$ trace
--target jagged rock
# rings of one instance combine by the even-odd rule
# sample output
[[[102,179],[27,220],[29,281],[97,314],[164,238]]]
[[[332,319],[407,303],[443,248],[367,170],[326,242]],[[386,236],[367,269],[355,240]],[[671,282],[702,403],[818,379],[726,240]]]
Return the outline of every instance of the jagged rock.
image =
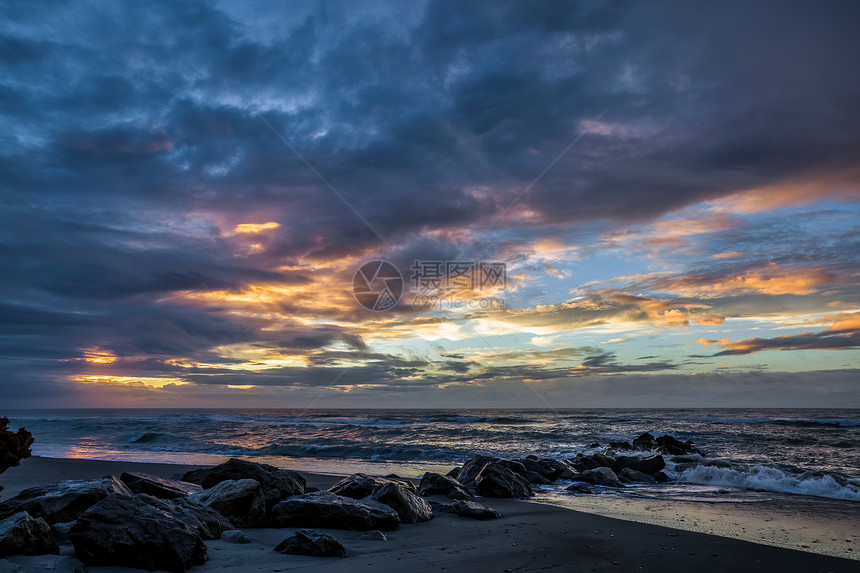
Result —
[[[69,541],[69,532],[74,522],[65,522],[57,523],[50,525],[51,529],[54,540],[59,544],[65,543]]]
[[[613,471],[609,468],[603,467],[587,470],[572,477],[572,481],[583,482],[601,486],[620,488],[624,486]]]
[[[152,570],[156,569],[183,573],[195,564],[203,564],[206,559],[206,546],[200,536],[172,515],[153,506],[138,497],[119,495],[112,495],[94,505],[81,515],[71,529],[70,535],[77,557],[88,566],[125,566]]]
[[[229,530],[231,531],[226,531],[222,534],[221,539],[227,542],[237,544],[249,544],[253,541],[243,532],[239,530]]]
[[[468,489],[474,490],[475,486],[475,481],[479,473],[488,462],[494,461],[498,461],[498,458],[477,454],[464,463],[457,475],[455,479]]]
[[[535,485],[547,485],[551,483],[547,478],[540,474],[536,472],[532,471],[527,471],[527,479],[530,484]]]
[[[645,432],[633,440],[633,449],[641,451],[647,451],[656,449],[657,445],[656,439],[649,433]]]
[[[665,468],[665,459],[659,454],[643,458],[628,456],[619,456],[612,467],[614,471],[618,472],[625,468],[629,468],[643,473],[651,475]]]
[[[594,494],[593,490],[584,483],[575,483],[564,489],[572,493],[583,494]]]
[[[53,537],[50,525],[43,518],[34,518],[24,510],[0,521],[0,557],[19,554],[30,555],[59,554],[59,549]]]
[[[223,532],[234,529],[230,521],[213,508],[199,503],[188,497],[178,498],[174,500],[167,500],[158,498],[145,494],[137,494],[135,497],[160,510],[170,514],[183,523],[191,530],[195,531],[205,540],[219,539]]]
[[[402,523],[408,524],[429,521],[434,516],[430,504],[416,493],[399,483],[395,482],[389,482],[376,487],[371,494],[371,498],[390,507],[396,511]]]
[[[532,496],[533,492],[528,481],[525,476],[526,472],[522,464],[516,464],[507,460],[498,460],[486,463],[475,479],[475,490],[478,495],[489,497],[504,498],[524,498]],[[522,469],[522,474],[515,470],[516,466]]]
[[[695,450],[691,441],[682,442],[669,435],[659,436],[656,440],[657,449],[663,453],[669,455],[682,455],[695,451]]]
[[[272,510],[272,524],[276,527],[316,527],[362,531],[395,529],[399,524],[400,519],[397,513],[388,506],[370,499],[357,500],[327,492],[315,492],[289,498],[277,504]]]
[[[224,463],[205,470],[196,470],[186,473],[183,477],[183,481],[199,483],[205,491],[225,481],[249,479],[257,480],[262,489],[266,510],[269,511],[278,502],[292,495],[299,495],[305,493],[306,481],[301,475],[295,472],[278,468],[270,465],[256,463],[238,459],[231,459]]]
[[[387,541],[388,539],[386,535],[382,532],[378,530],[371,530],[359,536],[358,539],[362,540],[383,541]]]
[[[608,446],[612,449],[622,451],[632,450],[633,446],[628,442],[624,441],[625,442],[610,441]]]
[[[274,550],[280,553],[321,557],[346,557],[347,553],[342,544],[329,534],[321,533],[311,530],[305,529],[301,529],[291,536],[282,541]]]
[[[19,428],[18,433],[7,430],[9,421],[5,416],[0,419],[0,474],[10,467],[15,467],[19,465],[20,460],[31,456],[31,449],[34,439],[30,432],[23,428]]]
[[[669,476],[665,473],[661,471],[654,473],[653,476],[658,483],[666,483],[670,481],[670,480]]]
[[[616,460],[611,456],[599,453],[595,453],[587,457],[593,461],[598,464],[598,467],[604,467],[613,468]]]
[[[433,508],[434,512],[453,513],[463,517],[480,520],[497,519],[503,516],[493,508],[472,501],[462,500],[456,500],[449,503],[433,503]]]
[[[202,487],[197,484],[164,478],[144,473],[137,473],[125,472],[120,476],[120,480],[134,493],[145,494],[164,499],[174,499],[198,493],[202,491]]]
[[[444,474],[448,477],[451,477],[455,479],[456,479],[459,474],[461,470],[461,467],[457,466],[458,467],[455,467],[446,474]]]
[[[542,476],[547,482],[551,482],[557,479],[568,479],[574,473],[568,465],[563,462],[549,458],[539,458],[536,456],[527,456],[526,459],[516,460],[522,464],[528,472],[533,472]],[[543,483],[533,481],[529,478],[530,483]]]
[[[261,485],[255,479],[224,480],[212,487],[192,496],[192,500],[202,505],[210,507],[225,517],[234,525],[238,527],[258,527],[264,525],[266,518],[266,506]]]
[[[374,490],[378,487],[388,483],[397,483],[415,493],[418,491],[411,482],[402,478],[393,478],[371,476],[361,473],[357,473],[344,478],[334,485],[330,487],[328,491],[337,495],[348,497],[355,499],[362,499],[372,494]]]
[[[567,463],[577,472],[581,473],[587,470],[596,468],[601,466],[599,463],[588,457],[578,453],[576,457],[568,459]]]
[[[625,483],[656,483],[656,479],[651,475],[626,467],[621,469],[617,475],[620,480]]]
[[[69,480],[27,489],[10,499],[0,503],[0,518],[4,518],[24,510],[34,517],[41,517],[51,524],[76,520],[79,515],[98,502],[112,494],[132,495],[132,493],[123,483],[113,476],[108,476],[104,478],[92,480]]]
[[[451,499],[473,499],[472,494],[460,483],[456,479],[449,476],[443,476],[436,473],[426,472],[422,478],[419,485],[419,491],[422,496],[439,495],[443,495]]]

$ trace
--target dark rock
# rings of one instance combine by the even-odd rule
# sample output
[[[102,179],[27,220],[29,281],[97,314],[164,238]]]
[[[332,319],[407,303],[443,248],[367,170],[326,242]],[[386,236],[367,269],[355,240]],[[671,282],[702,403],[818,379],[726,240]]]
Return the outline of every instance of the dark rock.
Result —
[[[416,493],[399,483],[389,482],[374,489],[371,498],[390,507],[396,511],[402,523],[410,524],[428,521],[434,516],[430,504]]]
[[[460,483],[455,479],[451,477],[429,472],[426,472],[422,478],[419,485],[419,493],[424,496],[437,495],[443,495],[452,499],[473,499],[472,494]]]
[[[272,510],[272,524],[276,527],[316,527],[365,531],[376,529],[387,530],[396,528],[400,522],[398,514],[388,506],[370,499],[357,500],[327,492],[316,492],[292,497],[277,504]]]
[[[523,464],[527,472],[533,472],[539,474],[549,482],[559,479],[568,479],[574,473],[568,465],[563,462],[549,458],[537,458],[537,456],[529,456],[526,458],[518,461]],[[542,483],[540,482],[531,482],[534,483]]]
[[[636,482],[641,483],[656,483],[656,479],[651,475],[632,469],[630,467],[622,468],[617,475],[620,480],[625,483],[632,483]]]
[[[592,449],[599,448],[601,445],[598,443],[593,443],[589,445],[588,444],[587,448]]]
[[[499,458],[492,457],[478,454],[469,459],[461,468],[456,477],[457,481],[470,490],[474,490],[475,486],[475,481],[479,473],[488,462],[493,461],[498,461]]]
[[[536,472],[532,471],[527,471],[527,479],[530,484],[535,485],[547,485],[551,483],[547,478],[540,474]]]
[[[453,513],[463,517],[480,520],[497,519],[503,516],[493,508],[472,501],[462,500],[457,500],[449,503],[434,503],[433,508],[434,512]]]
[[[633,446],[628,442],[624,441],[625,442],[609,441],[609,447],[615,450],[623,451],[632,450]]]
[[[651,434],[646,432],[640,435],[633,440],[633,449],[641,451],[647,451],[656,449],[657,445],[656,439]]]
[[[618,472],[622,469],[627,468],[651,475],[665,468],[665,461],[661,454],[655,454],[655,455],[643,458],[631,456],[618,456],[613,467],[614,471]]]
[[[203,564],[206,559],[206,546],[199,535],[169,513],[163,511],[137,497],[121,495],[113,495],[92,506],[78,518],[69,533],[77,556],[86,566],[124,566],[152,570],[156,569],[183,573],[195,564]]]
[[[381,541],[387,541],[388,539],[386,535],[382,532],[378,530],[371,530],[359,536],[358,539],[364,540]]]
[[[34,439],[30,432],[23,428],[19,428],[18,432],[12,432],[8,430],[9,419],[3,416],[0,420],[0,474],[10,467],[15,467],[20,464],[20,460],[31,456],[31,449]]]
[[[174,499],[198,493],[202,491],[202,487],[196,484],[169,479],[143,473],[134,473],[126,472],[120,475],[120,480],[134,493],[145,494],[164,499]]]
[[[670,480],[669,476],[665,473],[661,471],[654,473],[653,476],[658,483],[666,483],[670,481]]]
[[[222,534],[221,539],[227,542],[237,544],[249,544],[253,541],[243,532],[239,530],[229,530],[231,531],[226,531]]]
[[[683,455],[695,451],[695,450],[691,441],[682,442],[669,435],[665,435],[657,438],[656,441],[659,451],[668,455]]]
[[[625,487],[624,486],[613,471],[609,468],[603,467],[587,470],[579,474],[574,475],[571,479],[578,482],[585,482],[594,485],[619,488]]]
[[[305,529],[301,529],[281,542],[274,550],[280,553],[287,554],[302,555],[320,557],[346,557],[347,553],[342,544],[329,534],[321,533],[311,530]]]
[[[598,464],[598,467],[603,467],[612,468],[615,464],[616,460],[612,457],[604,454],[599,453],[595,453],[587,457],[593,461]]]
[[[59,554],[59,549],[55,541],[49,524],[43,518],[34,518],[26,512],[22,511],[0,521],[0,557],[19,554],[30,555]]]
[[[63,522],[50,525],[51,531],[54,539],[59,545],[70,541],[69,536],[69,532],[74,522]]]
[[[231,480],[254,479],[261,485],[267,512],[278,502],[292,495],[299,495],[305,493],[306,481],[301,475],[295,472],[278,468],[270,465],[256,463],[238,459],[231,459],[226,462],[217,466],[202,471],[198,470],[186,473],[182,480],[198,483],[205,489],[209,489],[224,481]]]
[[[190,530],[195,531],[205,540],[219,539],[223,532],[234,529],[233,524],[216,510],[209,506],[203,505],[188,497],[178,498],[174,500],[166,500],[143,494],[138,494],[134,497],[171,515],[186,525]]]
[[[575,483],[564,489],[572,493],[583,494],[594,494],[593,490],[584,483]]]
[[[674,463],[696,463],[702,460],[701,456],[695,455],[677,455],[670,458],[670,461]]]
[[[79,515],[98,502],[112,494],[132,495],[132,493],[123,483],[113,476],[108,476],[104,478],[92,480],[69,480],[27,489],[10,499],[0,503],[0,519],[4,518],[24,510],[34,517],[41,517],[51,524],[76,520]]]
[[[567,462],[575,471],[580,473],[590,469],[601,467],[600,464],[592,459],[581,454],[579,454],[575,457],[567,460]]]
[[[446,474],[444,474],[448,477],[451,477],[455,479],[456,479],[459,474],[461,470],[461,467],[457,466],[459,467],[455,467]]]
[[[254,479],[225,480],[212,487],[192,496],[192,500],[202,505],[210,507],[225,517],[234,525],[238,527],[258,527],[264,525],[266,518],[265,500],[261,485]]]
[[[526,498],[532,496],[533,492],[528,481],[525,476],[525,469],[520,464],[506,460],[498,460],[487,462],[475,478],[475,490],[478,495],[499,498]],[[522,469],[522,475],[511,468],[514,463]]]
[[[391,479],[393,478],[371,476],[361,473],[357,473],[344,478],[336,484],[330,487],[328,491],[337,495],[348,497],[355,499],[362,499],[371,495],[376,488],[389,483],[394,483],[399,484],[404,487],[417,494],[417,488],[409,481],[401,478]]]

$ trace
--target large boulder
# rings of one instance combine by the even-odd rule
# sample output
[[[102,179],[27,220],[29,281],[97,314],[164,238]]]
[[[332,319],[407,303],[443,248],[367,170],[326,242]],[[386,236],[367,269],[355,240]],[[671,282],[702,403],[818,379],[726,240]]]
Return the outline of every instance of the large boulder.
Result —
[[[498,461],[499,458],[477,454],[464,463],[456,477],[457,481],[470,490],[474,490],[476,478],[486,464],[492,461]]]
[[[521,463],[513,467],[513,462],[505,460],[497,460],[486,463],[476,477],[474,489],[479,496],[500,498],[526,498],[532,496],[533,492],[526,476],[527,473]],[[522,468],[522,474],[515,470]]]
[[[584,472],[574,475],[571,479],[572,481],[588,483],[594,485],[619,488],[625,487],[615,473],[610,468],[604,467],[600,467],[584,471]]]
[[[137,494],[137,498],[160,510],[170,514],[183,523],[190,529],[197,532],[204,540],[220,539],[222,532],[235,529],[233,524],[226,518],[210,506],[203,505],[187,497],[179,498],[172,500],[166,500],[143,494]]]
[[[648,451],[656,449],[658,444],[654,436],[649,433],[645,432],[637,437],[633,441],[633,449],[641,451]]]
[[[69,532],[77,557],[87,566],[122,566],[153,570],[157,569],[180,573],[187,571],[192,565],[204,563],[207,557],[206,546],[200,536],[171,514],[161,510],[137,497],[121,495],[113,495],[92,506],[79,517]]]
[[[454,500],[467,500],[474,499],[472,495],[465,487],[465,486],[452,477],[440,475],[436,473],[426,472],[421,479],[418,490],[422,496],[442,495]]]
[[[26,512],[22,511],[0,521],[0,557],[19,554],[30,555],[59,554],[59,549],[53,537],[50,525],[43,518],[34,518]]]
[[[615,464],[616,460],[611,456],[600,453],[594,453],[587,457],[599,465],[596,467],[605,467],[612,468]]]
[[[527,475],[527,479],[530,484],[535,485],[548,485],[553,483],[541,474],[533,471],[528,471]]]
[[[192,496],[192,501],[210,507],[225,517],[234,525],[238,527],[259,527],[264,525],[266,521],[266,506],[261,485],[255,479],[224,480],[212,487]]]
[[[591,458],[578,453],[576,457],[566,460],[567,464],[571,466],[575,471],[581,473],[587,470],[602,467],[600,464]]]
[[[116,494],[129,496],[133,493],[115,477],[108,476],[103,478],[92,480],[68,480],[44,486],[29,488],[0,504],[0,518],[8,517],[24,510],[33,517],[41,517],[50,524],[72,521],[92,506],[110,495]]]
[[[648,457],[620,456],[616,458],[615,463],[612,468],[616,473],[625,468],[629,468],[636,471],[651,475],[665,468],[666,464],[662,455],[658,454]]]
[[[307,529],[301,529],[277,545],[274,550],[280,553],[321,557],[346,557],[347,553],[342,544],[329,534],[322,533]]]
[[[186,473],[183,477],[183,481],[197,483],[205,489],[210,489],[225,481],[251,479],[255,480],[261,485],[266,509],[270,510],[276,503],[291,496],[305,493],[306,481],[301,475],[295,472],[268,465],[237,459],[231,459],[224,463],[204,470],[196,470]]]
[[[653,475],[646,474],[628,467],[625,467],[618,472],[617,477],[624,483],[656,483],[656,479]]]
[[[315,527],[361,531],[394,529],[400,524],[400,517],[391,507],[370,499],[359,500],[334,494],[329,492],[314,492],[289,498],[279,503],[273,508],[271,518],[273,527]]]
[[[374,490],[383,485],[390,483],[394,483],[406,488],[412,492],[417,494],[417,490],[413,483],[405,479],[397,477],[383,477],[371,476],[361,473],[357,473],[344,478],[327,490],[331,493],[355,499],[362,499],[372,494]]]
[[[163,478],[149,474],[134,472],[125,472],[121,474],[120,479],[133,493],[140,494],[145,494],[164,499],[174,499],[191,495],[201,492],[203,489],[200,485],[188,482]]]
[[[550,482],[560,479],[568,479],[574,473],[571,468],[565,463],[561,461],[549,458],[539,458],[536,456],[528,456],[524,459],[516,460],[522,464],[528,472],[533,472],[538,474]]]
[[[682,455],[696,451],[691,441],[682,442],[669,435],[664,435],[656,438],[657,448],[661,453],[669,455]]]
[[[398,515],[402,523],[410,524],[427,521],[433,518],[433,512],[429,503],[412,490],[399,483],[389,482],[376,487],[371,494],[371,498],[392,508]]]
[[[431,502],[433,507],[434,512],[452,513],[464,517],[480,520],[497,519],[503,516],[493,508],[472,501],[464,500],[457,500],[447,503]]]

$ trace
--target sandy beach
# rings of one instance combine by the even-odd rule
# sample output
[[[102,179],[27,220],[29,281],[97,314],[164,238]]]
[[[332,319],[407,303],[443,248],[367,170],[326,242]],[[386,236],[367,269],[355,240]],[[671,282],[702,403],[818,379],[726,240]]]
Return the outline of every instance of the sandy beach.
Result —
[[[735,539],[594,514],[608,511],[582,501],[584,512],[539,503],[497,499],[481,499],[504,515],[496,521],[475,521],[444,513],[429,522],[402,526],[388,533],[388,541],[362,540],[359,532],[320,529],[342,542],[350,555],[345,558],[319,558],[277,554],[271,549],[297,529],[291,528],[244,530],[253,543],[238,545],[221,540],[207,541],[209,560],[192,571],[350,571],[365,569],[387,571],[527,571],[548,570],[571,571],[780,571],[856,571],[857,561]],[[191,466],[33,457],[0,477],[5,500],[26,488],[65,479],[85,479],[136,471],[167,477],[195,468]],[[75,557],[71,544],[63,545],[59,556],[13,556],[0,561],[0,571],[42,571],[73,572],[83,564]],[[856,545],[858,511],[850,506],[835,518],[845,527],[842,545]],[[341,476],[303,473],[310,485],[325,489]],[[816,528],[808,506],[796,514],[791,526]],[[646,521],[639,512],[619,506],[613,510],[615,515]],[[109,572],[134,571],[115,567],[89,567],[87,571]],[[702,516],[718,510],[703,503]],[[687,508],[685,517],[676,517],[676,525],[696,510]],[[763,523],[768,518],[760,514],[752,520]],[[788,506],[780,506],[779,512],[790,513]],[[732,529],[731,523],[723,518],[722,523]],[[661,520],[671,523],[667,513]],[[804,514],[810,519],[802,526]],[[719,516],[710,515],[715,524]],[[760,506],[752,512],[765,511]],[[715,533],[724,533],[715,526]]]

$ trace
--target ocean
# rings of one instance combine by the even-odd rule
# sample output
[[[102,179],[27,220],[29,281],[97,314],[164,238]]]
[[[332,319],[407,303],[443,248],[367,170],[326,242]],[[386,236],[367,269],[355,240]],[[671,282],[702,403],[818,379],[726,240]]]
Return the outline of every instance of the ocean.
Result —
[[[561,459],[605,449],[609,441],[630,441],[643,431],[692,441],[703,454],[692,462],[668,462],[666,472],[673,480],[668,484],[633,487],[612,494],[673,497],[692,501],[757,501],[766,491],[860,502],[860,409],[670,409],[628,410],[592,409],[530,410],[348,410],[340,409],[100,410],[37,410],[8,412],[11,428],[26,427],[35,436],[34,456],[196,464],[217,464],[231,457],[240,457],[292,469],[324,473],[346,474],[359,472],[419,477],[426,471],[446,472],[476,453],[516,458],[533,454]],[[545,493],[561,492],[566,483],[542,487]]]

